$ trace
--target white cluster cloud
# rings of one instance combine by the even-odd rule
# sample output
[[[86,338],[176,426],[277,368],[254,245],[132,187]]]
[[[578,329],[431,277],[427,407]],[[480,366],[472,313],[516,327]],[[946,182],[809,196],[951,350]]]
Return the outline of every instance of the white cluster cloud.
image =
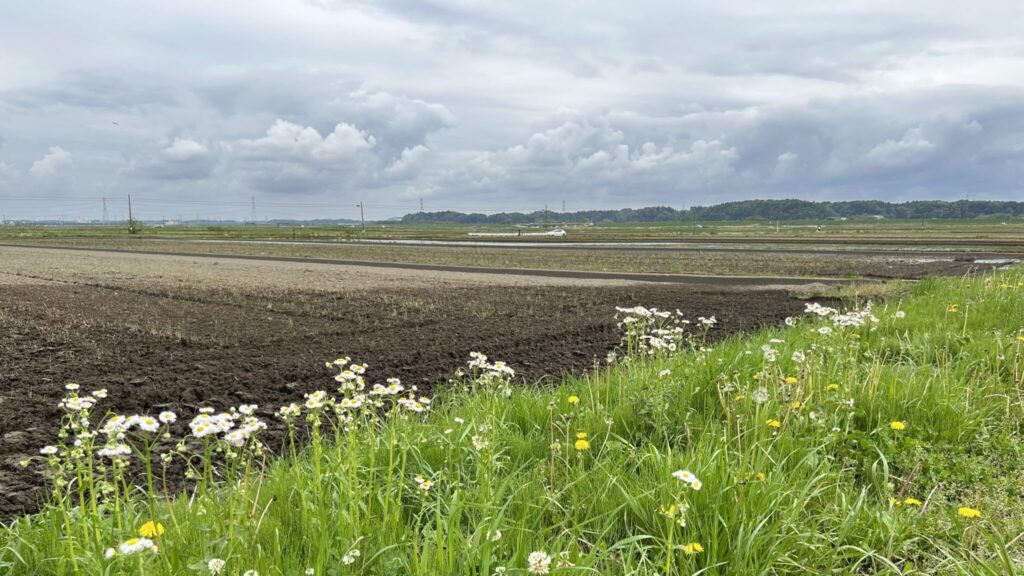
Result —
[[[207,146],[201,143],[191,139],[178,137],[174,139],[171,145],[163,150],[163,154],[171,159],[180,161],[208,155],[210,152]]]
[[[29,171],[33,176],[40,177],[47,177],[54,176],[63,167],[70,165],[72,162],[72,158],[71,154],[59,146],[52,146],[46,154],[41,158],[33,163]]]
[[[265,136],[255,139],[241,139],[230,147],[240,158],[273,161],[304,161],[309,159],[326,164],[351,160],[360,154],[373,148],[376,144],[376,139],[348,123],[340,123],[325,137],[312,127],[304,127],[278,119],[267,131]]]

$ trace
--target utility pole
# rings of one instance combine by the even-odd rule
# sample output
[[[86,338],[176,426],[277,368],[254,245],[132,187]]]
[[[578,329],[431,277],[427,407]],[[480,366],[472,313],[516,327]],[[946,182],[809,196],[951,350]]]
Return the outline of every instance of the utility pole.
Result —
[[[566,202],[563,198],[562,203],[562,214],[565,214],[566,212]]]
[[[129,219],[128,217],[129,234],[134,234],[134,224],[132,212],[131,197],[132,196],[128,195],[128,213]]]
[[[364,210],[363,203],[362,201],[356,205],[360,208],[361,225],[364,233],[365,233],[365,225]]]
[[[108,212],[106,200],[104,196],[102,199],[102,222],[105,226],[108,222]]]
[[[424,201],[422,197],[419,200],[420,208],[420,212],[423,213],[424,211]]]
[[[257,221],[255,198],[253,195],[251,198],[252,220],[253,224],[255,225]]]

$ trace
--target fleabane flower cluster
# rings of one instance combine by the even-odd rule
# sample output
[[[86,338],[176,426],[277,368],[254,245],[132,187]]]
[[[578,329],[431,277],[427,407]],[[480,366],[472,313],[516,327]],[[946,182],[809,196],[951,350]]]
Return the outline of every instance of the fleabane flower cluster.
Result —
[[[202,409],[200,413],[193,418],[190,422],[189,427],[193,436],[197,438],[203,438],[229,432],[235,426],[235,415],[224,412],[217,414],[212,414]]]
[[[690,470],[681,469],[672,473],[672,476],[688,484],[691,489],[698,491],[702,488],[702,482]]]
[[[339,383],[338,392],[343,393],[360,392],[364,390],[366,385],[364,376],[368,368],[368,364],[363,364],[353,363],[349,357],[343,357],[326,363],[327,368],[335,368],[339,370],[334,379]]]
[[[686,327],[690,323],[679,310],[672,312],[639,306],[629,308],[617,307],[618,326],[623,332],[623,344],[629,352],[637,352],[652,355],[660,353],[673,353],[681,348],[686,337]],[[718,323],[717,318],[713,317],[698,317],[697,325],[706,333]]]
[[[467,364],[470,370],[469,374],[472,386],[480,386],[496,390],[506,397],[511,396],[511,382],[515,375],[515,370],[503,361],[497,361],[491,362],[487,356],[478,352],[470,352],[470,359]]]
[[[877,324],[880,320],[872,313],[872,306],[870,302],[862,309],[840,313],[837,309],[825,306],[818,303],[809,303],[805,305],[805,313],[814,314],[823,318],[830,318],[834,326],[841,328],[848,327],[860,327]],[[823,334],[828,334],[829,332],[818,331]]]

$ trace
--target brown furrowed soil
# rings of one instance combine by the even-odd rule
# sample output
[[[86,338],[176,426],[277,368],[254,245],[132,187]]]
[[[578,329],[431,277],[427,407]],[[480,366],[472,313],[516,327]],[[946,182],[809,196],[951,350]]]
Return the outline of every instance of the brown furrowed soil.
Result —
[[[506,247],[461,245],[400,245],[345,243],[295,243],[283,242],[101,238],[26,240],[25,245],[152,252],[208,254],[274,258],[323,259],[417,265],[461,266],[504,269],[560,270],[564,271],[752,276],[821,277],[879,279],[917,279],[929,276],[954,276],[990,266],[973,262],[978,258],[1020,258],[1020,254],[981,252],[913,252],[889,251],[845,249],[777,247],[775,252],[770,246],[753,244],[747,247],[709,246],[668,249],[649,246],[617,249],[601,248]]]
[[[585,370],[603,359],[619,340],[614,321],[615,306],[641,305],[680,310],[690,317],[716,315],[719,321],[714,338],[776,322],[803,310],[803,302],[782,291],[760,291],[723,288],[449,274],[159,256],[65,253],[0,248],[0,520],[36,510],[43,495],[44,476],[38,462],[23,469],[18,463],[53,441],[61,414],[57,406],[67,382],[77,382],[87,391],[106,387],[110,395],[96,409],[123,413],[177,411],[182,429],[200,406],[226,407],[255,402],[271,428],[266,438],[271,447],[280,447],[281,431],[270,415],[281,404],[301,400],[303,392],[332,388],[333,381],[322,363],[343,354],[370,364],[371,382],[394,376],[427,392],[466,362],[470,351],[480,351],[515,366],[525,382]]]

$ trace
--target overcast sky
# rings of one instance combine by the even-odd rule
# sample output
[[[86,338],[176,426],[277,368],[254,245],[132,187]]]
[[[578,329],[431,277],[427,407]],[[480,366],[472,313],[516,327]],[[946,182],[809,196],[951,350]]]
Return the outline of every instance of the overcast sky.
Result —
[[[1024,199],[1024,2],[1017,0],[819,0],[519,1],[174,0],[5,2],[0,15],[0,207],[7,218],[100,218],[105,196],[111,218],[124,218],[127,193],[143,218],[250,217],[250,198],[255,197],[258,217],[358,217],[357,201],[375,218],[426,210],[495,211],[600,208],[708,204],[747,198],[861,199]]]

